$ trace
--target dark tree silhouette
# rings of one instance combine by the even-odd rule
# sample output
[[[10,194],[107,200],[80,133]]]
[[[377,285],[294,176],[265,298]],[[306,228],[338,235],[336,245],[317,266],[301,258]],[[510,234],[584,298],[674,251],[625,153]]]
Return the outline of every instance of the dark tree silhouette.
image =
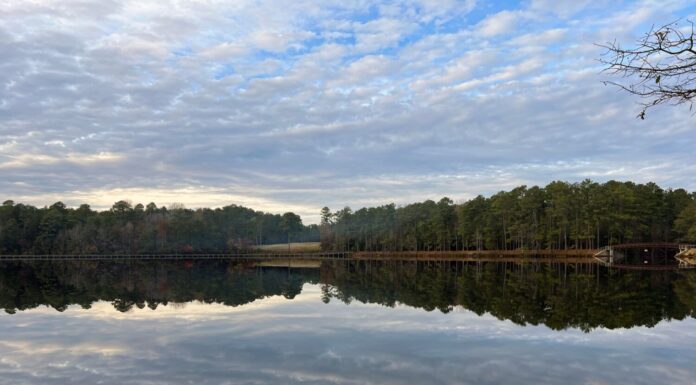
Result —
[[[693,22],[689,21],[686,25],[675,22],[657,28],[653,26],[637,43],[637,47],[625,48],[615,41],[600,46],[607,50],[602,56],[600,60],[606,67],[604,71],[613,75],[621,76],[625,81],[607,81],[603,83],[614,85],[645,100],[638,117],[644,120],[647,109],[657,105],[667,103],[675,105],[688,103],[692,108],[696,94],[696,49],[694,45],[695,35]]]

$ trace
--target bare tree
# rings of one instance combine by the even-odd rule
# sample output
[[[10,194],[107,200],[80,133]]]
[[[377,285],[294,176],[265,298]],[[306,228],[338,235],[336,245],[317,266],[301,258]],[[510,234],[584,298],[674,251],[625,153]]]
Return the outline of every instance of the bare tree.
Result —
[[[630,93],[643,98],[642,109],[637,117],[644,119],[647,110],[654,106],[665,103],[676,105],[687,103],[692,109],[696,94],[696,49],[694,45],[695,35],[693,22],[688,21],[686,26],[680,26],[678,21],[656,28],[654,27],[639,40],[634,48],[625,48],[615,41],[601,46],[607,49],[600,61],[607,66],[604,71],[625,78],[623,82],[607,81],[603,83],[617,86]]]

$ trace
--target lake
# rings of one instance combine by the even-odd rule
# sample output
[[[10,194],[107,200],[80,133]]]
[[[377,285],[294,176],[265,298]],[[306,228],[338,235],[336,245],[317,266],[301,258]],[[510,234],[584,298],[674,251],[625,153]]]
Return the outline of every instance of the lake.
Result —
[[[0,384],[526,384],[696,384],[696,271],[628,271],[611,269],[588,263],[537,263],[365,261],[203,261],[102,261],[2,262],[0,270]]]

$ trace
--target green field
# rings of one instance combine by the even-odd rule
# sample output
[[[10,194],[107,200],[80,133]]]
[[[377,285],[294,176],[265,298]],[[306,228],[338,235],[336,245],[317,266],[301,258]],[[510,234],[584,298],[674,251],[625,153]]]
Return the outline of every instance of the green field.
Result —
[[[321,251],[320,242],[303,242],[299,243],[290,243],[290,252],[317,252]],[[274,244],[257,246],[256,249],[269,252],[288,252],[288,243],[282,244]]]

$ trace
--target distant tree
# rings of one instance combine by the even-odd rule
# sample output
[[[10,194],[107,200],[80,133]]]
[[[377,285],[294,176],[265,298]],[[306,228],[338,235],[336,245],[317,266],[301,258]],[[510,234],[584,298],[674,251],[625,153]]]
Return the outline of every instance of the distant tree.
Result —
[[[680,236],[680,240],[691,242],[696,242],[696,201],[692,201],[679,215],[675,221],[674,227],[677,232]]]
[[[148,203],[145,210],[147,214],[151,214],[156,212],[157,210],[157,205],[153,202],[149,202],[151,203]]]
[[[332,214],[329,208],[325,206],[321,210],[321,223],[324,224],[331,224],[332,220]]]
[[[281,222],[281,226],[283,230],[287,235],[288,245],[289,246],[292,234],[296,233],[302,230],[302,221],[299,215],[291,212],[287,212],[282,215]]]
[[[59,211],[61,212],[65,211],[67,207],[66,206],[63,202],[59,201],[50,206],[50,209],[54,209]]]
[[[450,250],[452,246],[452,236],[455,231],[457,216],[451,199],[447,197],[443,197],[437,204],[438,208],[437,209],[436,229],[438,236],[438,247],[442,250]]]
[[[605,80],[605,84],[615,85],[628,92],[645,99],[638,117],[644,120],[647,109],[666,102],[677,105],[687,103],[693,108],[693,101],[696,96],[696,49],[694,45],[695,35],[693,22],[689,22],[687,28],[682,28],[677,21],[658,28],[654,27],[639,40],[636,47],[630,48],[625,48],[615,41],[601,46],[607,50],[600,60],[606,67],[605,71],[611,74],[617,75],[629,80],[628,84]]]
[[[132,210],[132,205],[129,201],[125,200],[120,200],[122,201],[115,202],[113,205],[111,210],[116,213],[124,213]]]
[[[251,218],[251,226],[253,230],[255,243],[257,246],[263,244],[263,235],[264,219],[263,215],[260,213]]]
[[[170,204],[169,209],[170,211],[175,210],[183,210],[185,209],[185,205],[183,203],[177,202],[175,202]]]
[[[321,218],[320,231],[320,242],[322,250],[327,250],[331,248],[333,243],[333,233],[332,231],[333,215],[331,211],[328,207],[323,207],[320,214]]]
[[[54,203],[42,218],[39,227],[39,233],[36,242],[37,251],[41,253],[47,253],[60,252],[57,240],[60,232],[65,228],[65,218],[60,205]]]

